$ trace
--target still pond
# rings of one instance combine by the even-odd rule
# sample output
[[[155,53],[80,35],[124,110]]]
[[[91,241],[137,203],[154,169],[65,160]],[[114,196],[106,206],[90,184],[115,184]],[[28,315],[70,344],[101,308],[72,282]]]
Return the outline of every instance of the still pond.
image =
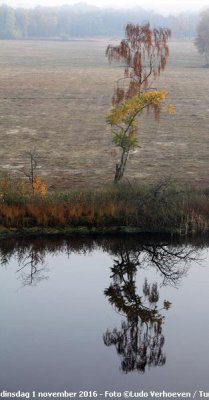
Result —
[[[0,391],[43,391],[47,392],[80,391],[131,391],[135,392],[156,390],[193,392],[197,390],[209,391],[209,242],[207,238],[185,242],[162,238],[139,237],[83,238],[56,238],[16,239],[2,240],[0,246],[0,306]]]

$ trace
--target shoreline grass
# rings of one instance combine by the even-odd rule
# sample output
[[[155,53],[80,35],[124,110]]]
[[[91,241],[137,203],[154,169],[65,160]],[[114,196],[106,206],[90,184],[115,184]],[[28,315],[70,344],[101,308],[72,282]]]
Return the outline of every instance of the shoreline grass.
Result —
[[[182,235],[201,234],[209,231],[209,190],[203,190],[187,189],[175,186],[165,180],[163,180],[154,185],[123,184],[91,190],[81,190],[49,193],[45,197],[22,194],[12,191],[0,195],[0,236],[5,235],[31,234],[44,233],[48,234],[97,233],[123,232],[128,233],[164,233]]]

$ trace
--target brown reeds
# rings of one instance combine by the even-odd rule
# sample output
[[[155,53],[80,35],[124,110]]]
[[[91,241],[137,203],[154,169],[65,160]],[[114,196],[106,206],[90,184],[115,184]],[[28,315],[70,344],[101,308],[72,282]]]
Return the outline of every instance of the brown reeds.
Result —
[[[30,228],[49,229],[70,228],[85,227],[89,229],[96,228],[102,229],[107,227],[111,229],[117,227],[137,228],[139,230],[145,232],[174,232],[182,235],[205,232],[209,230],[209,192],[205,191],[186,190],[178,189],[169,184],[163,186],[162,184],[157,186],[118,185],[118,187],[112,187],[88,191],[73,191],[62,193],[49,193],[45,197],[39,196],[33,196],[24,190],[22,194],[14,189],[16,185],[11,185],[11,191],[7,185],[2,185],[4,193],[0,193],[0,225],[2,229],[7,229],[22,230]]]

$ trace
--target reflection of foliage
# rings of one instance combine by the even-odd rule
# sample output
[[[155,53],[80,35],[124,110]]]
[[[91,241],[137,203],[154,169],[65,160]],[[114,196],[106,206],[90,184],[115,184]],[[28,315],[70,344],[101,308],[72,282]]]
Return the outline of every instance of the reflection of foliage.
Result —
[[[162,284],[165,285],[170,284],[168,285],[178,286],[181,278],[186,275],[187,269],[187,264],[195,259],[195,252],[193,248],[183,246],[179,248],[162,244],[152,244],[152,246],[143,246],[144,256],[143,261],[147,263],[148,265],[155,266],[160,273],[163,278]]]
[[[51,253],[56,254],[62,254],[70,255],[73,251],[79,253],[85,254],[95,248],[95,241],[90,239],[85,242],[79,239],[65,239],[54,236],[49,239],[47,237],[27,238],[28,239],[21,238],[17,239],[12,238],[3,240],[0,245],[0,265],[7,266],[11,261],[14,256],[18,263],[18,270],[17,268],[18,277],[22,282],[24,286],[28,285],[32,285],[34,286],[43,280],[47,278],[43,272],[46,271],[45,260],[46,255]]]
[[[143,241],[129,245],[129,243],[122,240],[110,249],[111,254],[117,255],[118,259],[123,261],[117,261],[114,267],[123,265],[124,259],[125,256],[126,261],[124,265],[127,266],[131,264],[126,262],[130,256],[135,265],[135,271],[139,265],[142,269],[149,266],[155,267],[163,279],[162,285],[167,285],[178,286],[179,283],[182,277],[186,275],[187,271],[187,265],[193,261],[197,261],[198,257],[198,253],[194,246],[188,244],[184,245],[170,244],[168,240],[154,241],[156,240]],[[125,267],[123,267],[121,271],[116,273],[123,273]]]
[[[141,295],[137,294],[136,279],[137,269],[145,263],[151,263],[157,267],[163,277],[163,283],[177,285],[179,280],[186,272],[186,268],[179,267],[179,262],[192,260],[192,250],[169,248],[165,245],[159,244],[146,245],[144,243],[137,247],[136,251],[127,249],[125,242],[121,242],[121,246],[113,254],[117,254],[118,258],[114,260],[111,277],[113,281],[105,291],[105,295],[116,310],[118,312],[127,318],[122,322],[120,330],[115,328],[111,331],[107,330],[103,338],[105,345],[109,346],[114,345],[121,358],[121,370],[126,373],[136,370],[141,373],[145,372],[146,367],[157,366],[161,366],[165,364],[166,358],[163,352],[164,340],[162,329],[162,325],[164,321],[164,317],[161,313],[162,310],[168,310],[172,304],[165,299],[161,308],[157,304],[159,301],[159,293],[157,283],[149,284],[147,278],[145,278]]]
[[[46,276],[42,275],[43,268],[44,262],[44,255],[40,253],[35,249],[31,246],[31,247],[28,251],[23,254],[19,254],[18,257],[18,263],[20,267],[16,272],[18,273],[21,272],[20,277],[22,281],[24,286],[31,285],[35,285],[41,281],[42,280],[46,279]]]
[[[136,370],[144,374],[146,366],[150,367],[153,366],[161,366],[165,364],[166,358],[162,350],[164,343],[164,337],[162,334],[161,322],[156,322],[149,325],[150,326],[141,323],[137,320],[130,323],[129,321],[125,322],[125,321],[122,322],[120,332],[115,328],[113,332],[107,331],[104,337],[104,343],[108,346],[115,345],[118,354],[122,357],[121,366],[121,370],[126,373]]]
[[[122,294],[116,284],[105,291],[105,294],[109,300],[118,310],[123,312],[127,317],[127,321],[123,321],[120,330],[115,329],[111,333],[108,329],[104,337],[104,343],[109,346],[114,344],[118,353],[122,358],[121,367],[122,371],[126,373],[135,370],[144,373],[146,366],[157,366],[164,365],[166,360],[162,350],[164,343],[164,337],[162,333],[162,328],[163,318],[157,310],[156,305],[159,298],[158,288],[155,282],[151,287],[145,279],[143,290],[144,294],[144,299],[135,293],[135,286],[128,283],[121,286],[125,286]]]
[[[45,258],[47,254],[65,254],[69,255],[73,252],[80,254],[85,254],[96,249],[100,249],[116,257],[115,266],[118,277],[121,273],[121,279],[126,271],[128,276],[132,267],[136,272],[138,266],[142,267],[150,265],[155,265],[163,277],[163,284],[170,284],[177,285],[180,279],[186,272],[186,262],[195,258],[198,248],[203,248],[208,245],[208,241],[207,237],[201,237],[200,243],[197,238],[193,238],[193,244],[185,244],[174,241],[171,243],[164,239],[156,241],[145,236],[141,237],[135,236],[127,238],[113,237],[110,240],[103,237],[96,238],[88,236],[83,239],[77,236],[68,238],[65,235],[65,238],[53,236],[49,239],[45,236],[33,238],[13,238],[1,240],[0,247],[0,264],[4,266],[8,265],[13,256],[17,259],[20,267],[26,264],[29,266],[32,260],[32,266],[39,270],[38,265],[43,267]],[[126,262],[124,262],[124,255],[126,252]],[[31,259],[27,259],[30,255]]]
[[[135,283],[137,268],[139,265],[139,253],[129,252],[122,250],[119,260],[114,260],[114,265],[112,268],[112,276],[113,282],[108,289],[105,290],[105,294],[110,302],[116,309],[117,311],[126,316],[126,321],[123,321],[120,330],[114,329],[111,333],[108,329],[104,337],[104,343],[108,346],[115,345],[117,351],[122,359],[121,364],[121,370],[126,373],[135,370],[144,373],[146,366],[164,365],[166,360],[162,350],[164,343],[164,338],[162,332],[163,317],[157,309],[157,303],[159,299],[159,295],[157,283],[150,285],[146,278],[143,287],[143,295],[139,296],[136,291],[136,283]]]
[[[38,284],[42,280],[47,278],[43,274],[45,257],[48,253],[69,255],[73,252],[85,254],[99,248],[114,256],[114,264],[111,270],[111,277],[112,281],[109,287],[105,290],[105,294],[112,306],[125,318],[122,322],[120,329],[107,330],[104,336],[104,343],[108,346],[114,345],[121,359],[121,368],[124,374],[134,370],[144,374],[147,367],[162,366],[166,363],[166,357],[164,353],[164,341],[163,328],[164,318],[163,311],[168,310],[172,304],[166,299],[159,305],[160,299],[158,286],[156,282],[151,284],[145,278],[141,293],[137,294],[136,275],[138,269],[150,265],[154,265],[163,277],[163,284],[177,285],[180,280],[187,272],[186,263],[193,260],[199,246],[183,245],[175,242],[171,244],[165,240],[155,241],[149,238],[132,237],[128,239],[111,237],[111,240],[101,237],[96,240],[92,237],[81,238],[75,237],[65,238],[51,236],[49,241],[47,237],[20,239],[1,240],[0,249],[0,260],[2,265],[7,265],[14,255],[19,263],[18,274],[24,286]],[[205,245],[201,237],[201,247]]]

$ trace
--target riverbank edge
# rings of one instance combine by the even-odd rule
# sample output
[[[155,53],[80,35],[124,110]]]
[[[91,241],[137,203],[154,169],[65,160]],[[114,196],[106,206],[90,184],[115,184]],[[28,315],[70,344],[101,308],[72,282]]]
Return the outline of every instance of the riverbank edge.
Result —
[[[154,235],[152,236],[160,235],[164,235],[180,237],[203,236],[201,235],[208,236],[209,234],[209,229],[203,233],[204,232],[190,232],[186,234],[174,229],[160,230],[143,229],[138,227],[117,226],[107,227],[93,227],[89,228],[85,226],[79,226],[81,227],[57,228],[46,228],[40,229],[39,227],[27,228],[19,230],[15,229],[0,228],[0,239],[18,238],[22,238],[42,236],[91,236],[95,235],[108,236],[120,234],[129,235]]]
[[[75,191],[50,193],[43,197],[36,195],[18,195],[16,191],[5,193],[0,199],[0,239],[6,237],[48,236],[57,235],[69,236],[82,235],[145,234],[153,234],[157,235],[166,234],[171,236],[175,235],[180,237],[197,236],[209,232],[209,188],[204,190],[181,188],[170,184],[166,179],[152,186],[128,185],[117,185],[112,187]]]

